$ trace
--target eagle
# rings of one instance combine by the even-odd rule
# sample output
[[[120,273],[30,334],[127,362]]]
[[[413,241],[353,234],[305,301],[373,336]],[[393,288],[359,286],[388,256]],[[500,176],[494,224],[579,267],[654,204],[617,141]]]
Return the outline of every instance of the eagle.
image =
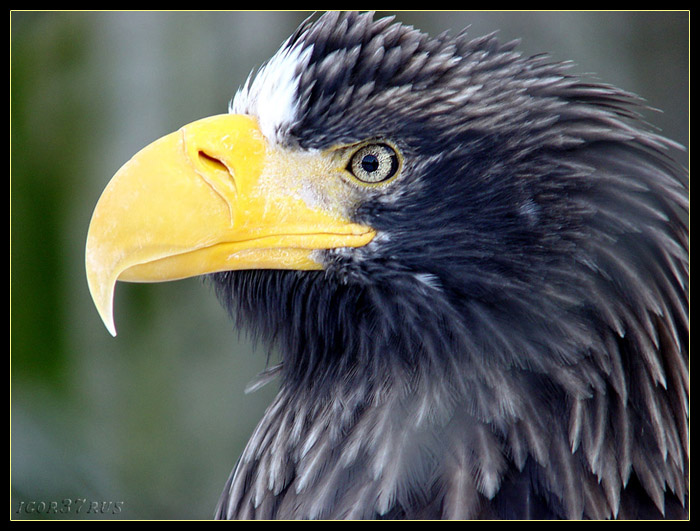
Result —
[[[673,160],[678,146],[645,123],[641,98],[617,88],[570,73],[570,64],[518,53],[516,42],[501,43],[493,34],[473,39],[464,32],[433,37],[407,25],[369,13],[328,12],[307,19],[237,91],[225,113],[195,121],[143,148],[115,174],[97,202],[87,235],[85,268],[93,300],[110,333],[115,334],[112,306],[116,282],[158,282],[202,275],[238,325],[279,353],[281,363],[270,366],[252,386],[276,379],[280,388],[237,461],[214,514],[223,519],[686,519],[689,500],[689,225],[688,170]]]

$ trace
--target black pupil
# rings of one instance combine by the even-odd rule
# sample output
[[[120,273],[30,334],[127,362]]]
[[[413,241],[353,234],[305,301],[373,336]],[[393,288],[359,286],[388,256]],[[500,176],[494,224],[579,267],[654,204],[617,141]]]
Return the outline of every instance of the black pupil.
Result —
[[[365,155],[362,159],[361,164],[362,168],[368,173],[373,172],[377,170],[379,166],[379,161],[376,155]]]

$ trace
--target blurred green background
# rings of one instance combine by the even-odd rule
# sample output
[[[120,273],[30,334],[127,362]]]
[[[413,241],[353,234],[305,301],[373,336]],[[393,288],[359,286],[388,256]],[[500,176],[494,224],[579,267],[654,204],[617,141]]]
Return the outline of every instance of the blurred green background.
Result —
[[[11,519],[40,518],[209,519],[228,474],[275,390],[274,384],[247,396],[243,387],[265,366],[266,353],[237,332],[207,286],[197,279],[157,285],[118,284],[115,303],[116,339],[109,336],[91,302],[84,275],[84,241],[92,210],[105,184],[120,166],[145,144],[193,120],[226,111],[228,102],[250,71],[270,57],[308,12],[11,12]],[[687,145],[689,126],[689,14],[685,12],[523,12],[399,12],[396,18],[432,34],[469,27],[473,37],[499,30],[502,41],[522,37],[521,50],[527,54],[550,52],[555,60],[573,59],[577,72],[586,72],[645,97],[650,106],[665,111],[646,115],[670,138]],[[61,510],[67,498],[74,501],[67,515],[52,511],[51,501]],[[106,503],[88,512],[92,502]],[[111,502],[121,502],[116,516]]]

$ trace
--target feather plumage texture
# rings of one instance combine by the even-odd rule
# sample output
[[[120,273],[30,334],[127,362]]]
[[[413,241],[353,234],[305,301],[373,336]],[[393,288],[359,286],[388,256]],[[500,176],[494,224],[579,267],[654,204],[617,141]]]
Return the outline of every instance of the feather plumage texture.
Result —
[[[404,156],[402,175],[395,185],[370,192],[354,218],[377,229],[379,236],[365,248],[323,252],[324,272],[242,271],[211,275],[212,283],[241,326],[281,351],[280,392],[258,426],[226,486],[216,516],[228,518],[687,518],[688,474],[688,175],[667,154],[678,147],[649,130],[639,118],[639,101],[631,94],[568,74],[569,64],[551,63],[545,56],[521,57],[513,43],[499,44],[492,35],[471,40],[465,35],[431,37],[387,19],[374,21],[371,14],[328,13],[302,26],[284,45],[304,61],[296,73],[297,103],[275,140],[298,149],[317,149],[375,138],[392,139]]]

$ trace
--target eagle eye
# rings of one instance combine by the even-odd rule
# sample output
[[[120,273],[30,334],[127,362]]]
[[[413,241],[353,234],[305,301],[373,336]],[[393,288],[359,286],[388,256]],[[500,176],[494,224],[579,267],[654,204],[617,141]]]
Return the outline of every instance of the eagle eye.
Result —
[[[397,153],[390,145],[380,143],[362,145],[352,156],[348,164],[347,169],[352,175],[362,182],[369,184],[377,184],[385,182],[394,176],[398,172],[399,166],[399,159]]]

